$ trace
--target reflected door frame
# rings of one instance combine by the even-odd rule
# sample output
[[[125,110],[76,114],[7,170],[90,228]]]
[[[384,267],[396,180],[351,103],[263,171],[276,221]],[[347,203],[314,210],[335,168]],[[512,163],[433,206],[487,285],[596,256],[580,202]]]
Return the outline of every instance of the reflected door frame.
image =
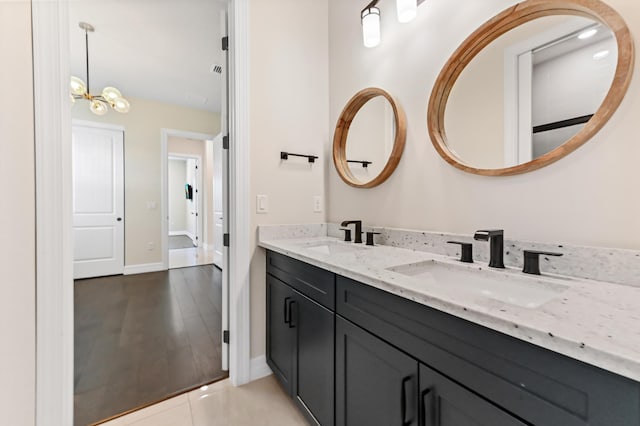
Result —
[[[580,30],[584,27],[584,21],[576,16],[575,20],[571,20],[509,47],[504,52],[504,166],[509,167],[530,162],[532,158],[532,128],[532,91],[533,51],[542,46],[564,37],[569,33]]]

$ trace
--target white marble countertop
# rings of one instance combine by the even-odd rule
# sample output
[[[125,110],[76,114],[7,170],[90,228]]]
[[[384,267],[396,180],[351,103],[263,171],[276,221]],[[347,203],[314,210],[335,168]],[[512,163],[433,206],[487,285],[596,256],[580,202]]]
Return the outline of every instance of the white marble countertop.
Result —
[[[459,268],[488,269],[484,263],[463,264],[450,257],[400,248],[384,246],[354,248],[354,243],[343,243],[332,237],[302,237],[304,238],[260,240],[260,246],[400,296],[584,362],[640,382],[640,288],[604,282],[564,277],[550,276],[569,288],[560,295],[536,308],[526,308],[440,285],[435,285],[385,269],[394,266],[433,260]],[[510,275],[520,279],[537,281],[540,277],[526,275],[513,267],[498,271],[490,269],[489,274],[499,274],[503,278]],[[339,248],[333,252],[320,252],[307,248],[325,241],[336,242]]]

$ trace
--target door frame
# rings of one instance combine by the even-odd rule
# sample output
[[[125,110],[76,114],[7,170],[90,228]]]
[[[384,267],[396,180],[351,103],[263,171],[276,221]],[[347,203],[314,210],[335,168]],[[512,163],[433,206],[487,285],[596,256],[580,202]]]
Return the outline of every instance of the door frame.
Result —
[[[185,158],[194,158],[199,160],[200,172],[198,178],[198,184],[202,189],[202,158],[195,154],[187,154],[169,153],[168,148],[168,141],[169,137],[174,137],[200,140],[204,145],[206,140],[211,140],[214,136],[205,134],[171,129],[161,128],[161,151],[160,155],[161,173],[161,195],[160,199],[161,209],[161,233],[162,261],[163,269],[169,269],[168,227],[168,157],[170,156]],[[200,215],[198,225],[198,236],[199,243],[203,243],[203,233],[201,225],[203,222],[202,206],[200,202],[198,209]]]
[[[36,186],[36,375],[36,406],[35,423],[39,426],[54,424],[68,425],[73,423],[73,308],[72,250],[71,231],[71,117],[68,103],[69,51],[68,2],[64,0],[32,0],[32,13]],[[229,101],[230,105],[229,130],[231,140],[229,184],[231,189],[229,209],[235,213],[229,220],[230,242],[229,253],[230,319],[230,380],[236,386],[251,381],[250,358],[250,222],[249,211],[250,179],[249,151],[249,0],[228,0],[230,53]]]
[[[195,241],[192,240],[197,247],[204,247],[204,220],[206,215],[203,211],[203,203],[201,197],[204,195],[203,186],[203,178],[202,173],[203,169],[202,162],[202,157],[199,155],[167,152],[167,160],[183,160],[188,164],[187,160],[194,160],[197,168],[196,183],[196,191],[194,195],[196,198],[196,234],[194,235]],[[168,192],[168,184],[167,186],[166,202],[168,206],[169,201]],[[169,216],[169,209],[167,209],[167,223]],[[167,168],[167,181],[168,179],[168,170]],[[169,230],[167,234],[172,233]],[[167,243],[167,250],[169,250]]]

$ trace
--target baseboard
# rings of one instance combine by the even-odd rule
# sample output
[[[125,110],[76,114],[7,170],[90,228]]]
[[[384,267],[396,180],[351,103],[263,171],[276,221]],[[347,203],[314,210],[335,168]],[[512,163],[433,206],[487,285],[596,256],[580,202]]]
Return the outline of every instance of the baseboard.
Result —
[[[261,355],[250,360],[250,382],[267,376],[273,374],[272,371],[267,364],[265,355]]]
[[[169,231],[168,234],[170,236],[186,236],[191,235],[186,231]]]
[[[145,273],[161,271],[166,270],[162,262],[158,263],[151,263],[145,264],[129,265],[125,266],[123,274],[125,275],[129,275]]]

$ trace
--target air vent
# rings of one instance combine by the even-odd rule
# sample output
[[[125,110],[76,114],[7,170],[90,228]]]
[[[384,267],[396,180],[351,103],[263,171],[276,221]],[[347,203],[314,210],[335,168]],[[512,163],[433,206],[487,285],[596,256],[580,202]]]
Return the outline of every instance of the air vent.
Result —
[[[222,72],[222,67],[219,65],[214,64],[214,65],[211,66],[210,71],[212,73],[216,73],[221,74]]]

